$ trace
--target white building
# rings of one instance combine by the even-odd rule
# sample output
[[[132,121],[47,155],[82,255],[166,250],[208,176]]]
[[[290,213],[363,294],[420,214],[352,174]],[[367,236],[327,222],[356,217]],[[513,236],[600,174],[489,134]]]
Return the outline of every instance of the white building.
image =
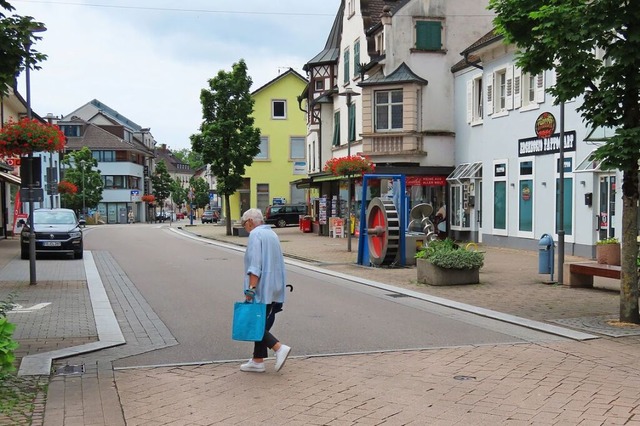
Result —
[[[590,161],[590,155],[602,141],[602,130],[593,131],[587,128],[576,111],[582,99],[566,102],[563,117],[559,107],[545,90],[555,83],[555,73],[551,70],[538,75],[529,75],[515,65],[513,46],[504,45],[502,37],[490,32],[462,51],[465,60],[454,66],[455,96],[456,170],[447,178],[451,188],[450,226],[454,237],[507,247],[535,249],[542,234],[549,234],[558,242],[560,175],[560,132],[563,131],[564,216],[562,224],[565,234],[565,253],[592,258],[596,241],[613,236],[620,238],[621,214],[621,196],[615,185],[622,180],[617,172],[602,170],[596,162]]]

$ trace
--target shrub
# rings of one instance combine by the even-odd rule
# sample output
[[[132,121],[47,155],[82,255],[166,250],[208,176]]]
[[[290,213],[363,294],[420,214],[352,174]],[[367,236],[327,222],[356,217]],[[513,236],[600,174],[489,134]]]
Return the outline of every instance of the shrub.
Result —
[[[613,237],[609,238],[597,241],[596,244],[598,245],[615,244],[619,243],[619,240],[617,238]]]
[[[15,370],[14,361],[15,361],[14,350],[18,348],[18,343],[13,340],[12,336],[15,329],[15,325],[9,322],[6,317],[6,313],[13,307],[13,302],[14,294],[10,294],[7,301],[0,300],[0,378]]]
[[[467,250],[458,246],[452,239],[431,241],[428,246],[417,252],[415,257],[424,259],[436,266],[446,269],[474,269],[482,267],[484,263],[484,254],[480,252]]]

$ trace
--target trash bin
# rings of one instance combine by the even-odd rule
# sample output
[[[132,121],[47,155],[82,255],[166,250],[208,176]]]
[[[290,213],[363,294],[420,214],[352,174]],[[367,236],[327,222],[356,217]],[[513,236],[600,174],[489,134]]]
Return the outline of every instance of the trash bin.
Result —
[[[551,274],[553,277],[554,265],[554,241],[552,237],[547,234],[543,234],[540,239],[538,244],[539,250],[539,274]]]
[[[312,217],[310,216],[303,216],[300,220],[300,228],[304,233],[308,233],[312,232]]]

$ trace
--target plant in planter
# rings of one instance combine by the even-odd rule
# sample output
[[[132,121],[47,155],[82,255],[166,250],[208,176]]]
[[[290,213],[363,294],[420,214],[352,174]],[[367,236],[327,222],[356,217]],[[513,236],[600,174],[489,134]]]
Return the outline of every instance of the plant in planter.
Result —
[[[599,264],[617,265],[618,267],[621,263],[621,252],[620,243],[618,239],[614,237],[610,238],[597,241],[596,246],[596,259]]]
[[[468,250],[458,246],[453,240],[450,239],[431,241],[428,246],[419,251],[416,255],[418,282],[434,285],[474,284],[479,282],[479,271],[484,263],[484,254],[480,252]]]
[[[24,118],[18,121],[9,120],[0,130],[0,154],[7,155],[26,155],[31,153],[40,151],[49,152],[63,151],[65,146],[66,139],[63,132],[55,125],[44,124],[35,119]]]

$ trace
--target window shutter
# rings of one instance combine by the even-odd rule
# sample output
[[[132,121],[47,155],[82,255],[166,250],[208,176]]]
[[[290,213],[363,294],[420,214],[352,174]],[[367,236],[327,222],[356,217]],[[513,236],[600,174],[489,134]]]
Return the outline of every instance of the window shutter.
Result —
[[[357,77],[360,71],[360,42],[359,40],[355,42],[354,47],[354,77]]]
[[[349,131],[348,137],[350,142],[356,140],[356,108],[355,104],[351,104],[349,107],[349,111],[348,133]]]
[[[332,145],[335,146],[339,146],[340,144],[340,112],[338,111],[334,113],[334,129]]]
[[[545,89],[544,72],[542,72],[542,73],[536,76],[536,82],[535,99],[537,103],[543,103],[545,100]]]
[[[505,103],[505,108],[508,110],[512,110],[514,101],[513,96],[513,67],[509,66],[506,70],[506,80],[505,85],[506,83],[505,98],[506,96]]]
[[[489,115],[493,114],[494,109],[493,98],[493,90],[495,75],[496,74],[492,73],[489,78],[489,80],[486,87],[486,106],[487,104],[486,111],[487,115]]]
[[[345,50],[344,53],[344,78],[343,80],[345,84],[349,82],[350,78],[350,66],[349,61],[350,59],[349,50]]]
[[[467,123],[471,123],[473,118],[473,80],[469,80],[468,82],[467,80],[467,104],[466,115]]]
[[[442,48],[441,34],[442,30],[442,23],[439,21],[416,21],[416,48],[420,50],[441,50]]]
[[[522,73],[521,68],[515,67],[513,76],[513,80],[514,96],[513,103],[514,103],[513,107],[517,109],[522,106]]]

